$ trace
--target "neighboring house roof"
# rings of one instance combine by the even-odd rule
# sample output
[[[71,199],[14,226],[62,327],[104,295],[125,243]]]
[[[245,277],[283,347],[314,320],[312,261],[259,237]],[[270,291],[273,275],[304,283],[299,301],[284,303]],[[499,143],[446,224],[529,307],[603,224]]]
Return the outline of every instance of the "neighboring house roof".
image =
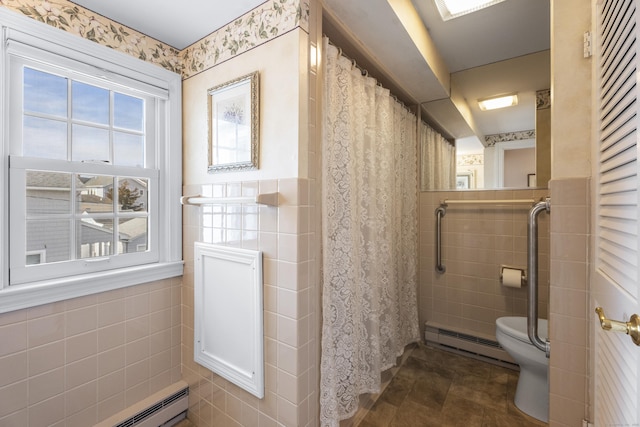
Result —
[[[125,234],[132,240],[142,235],[147,233],[148,229],[148,223],[147,218],[133,218],[119,225],[119,231],[120,235]]]
[[[119,225],[119,239],[133,240],[147,233],[148,227],[147,218],[133,218],[124,222]],[[82,226],[111,235],[113,232],[113,228],[109,225],[103,224],[91,218],[83,218],[81,221]]]
[[[85,213],[83,212],[90,213],[109,213],[113,212],[113,202],[109,199],[102,199],[107,202],[81,202],[79,211]]]
[[[113,186],[113,176],[104,176],[100,175],[94,176],[88,175],[82,176],[84,175],[79,175],[79,179],[83,184],[84,188],[90,187],[107,188]]]
[[[67,173],[46,172],[38,171],[29,171],[26,175],[26,183],[27,187],[35,188],[60,189],[64,189],[69,190],[71,186],[71,175]]]

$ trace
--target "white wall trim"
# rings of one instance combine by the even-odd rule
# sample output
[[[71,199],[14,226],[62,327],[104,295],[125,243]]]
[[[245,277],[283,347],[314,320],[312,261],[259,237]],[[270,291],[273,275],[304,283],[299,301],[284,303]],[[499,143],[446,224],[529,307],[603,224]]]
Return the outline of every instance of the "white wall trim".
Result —
[[[16,285],[8,287],[0,291],[0,314],[12,311],[40,305],[122,288],[130,286],[179,276],[183,275],[183,261],[178,261],[125,268],[103,272],[38,282],[22,285]]]

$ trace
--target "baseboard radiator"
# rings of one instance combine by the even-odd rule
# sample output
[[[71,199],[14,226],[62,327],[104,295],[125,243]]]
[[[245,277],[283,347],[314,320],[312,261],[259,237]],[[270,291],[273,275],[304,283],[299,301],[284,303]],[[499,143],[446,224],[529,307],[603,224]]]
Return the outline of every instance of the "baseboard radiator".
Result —
[[[186,412],[188,408],[188,399],[189,389],[187,383],[182,380],[165,388],[143,400],[97,424],[93,427],[169,427],[174,425],[186,417]]]
[[[427,344],[445,349],[454,351],[494,363],[510,367],[514,367],[515,363],[509,354],[500,346],[498,342],[493,340],[458,331],[435,323],[425,322],[425,340]]]

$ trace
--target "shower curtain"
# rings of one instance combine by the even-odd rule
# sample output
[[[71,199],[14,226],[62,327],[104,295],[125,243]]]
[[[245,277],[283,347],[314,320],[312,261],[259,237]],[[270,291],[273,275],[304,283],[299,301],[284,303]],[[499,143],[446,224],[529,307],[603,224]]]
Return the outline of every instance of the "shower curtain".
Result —
[[[425,191],[430,190],[444,190],[456,188],[456,153],[455,146],[450,143],[440,134],[424,122],[420,122],[421,172],[421,190]]]
[[[406,345],[419,339],[417,307],[417,164],[416,117],[390,96],[389,91],[377,85],[374,79],[363,76],[360,70],[325,39],[325,81],[322,154],[323,224],[323,312],[321,366],[321,426],[339,426],[339,420],[352,417],[359,408],[359,394],[380,392],[380,372],[393,366]]]

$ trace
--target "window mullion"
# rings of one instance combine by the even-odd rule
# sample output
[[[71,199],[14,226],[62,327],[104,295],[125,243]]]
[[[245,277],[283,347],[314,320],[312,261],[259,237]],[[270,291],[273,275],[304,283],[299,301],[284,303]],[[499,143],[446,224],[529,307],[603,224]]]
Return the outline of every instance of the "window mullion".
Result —
[[[113,222],[113,233],[111,241],[110,256],[114,256],[117,255],[118,229],[118,220],[117,209],[119,197],[118,179],[117,175],[113,177],[113,198],[112,202]],[[114,111],[114,91],[110,89],[109,94],[109,160],[112,165],[115,164],[114,135],[115,112]]]
[[[113,244],[112,253],[113,256],[117,255],[117,251],[119,239],[119,228],[118,201],[120,197],[119,192],[119,180],[118,176],[114,176],[114,187],[113,195],[114,193],[113,202],[113,231],[112,246]]]
[[[78,249],[77,246],[77,236],[76,217],[76,173],[71,173],[70,216],[70,249],[69,260],[77,260]],[[67,161],[72,161],[73,143],[73,126],[72,107],[73,101],[72,79],[67,78]]]
[[[71,192],[70,196],[71,200],[70,206],[71,212],[71,222],[70,237],[71,241],[70,248],[71,252],[70,257],[71,260],[75,260],[78,259],[77,254],[78,254],[77,231],[76,222],[80,215],[76,211],[76,207],[77,199],[76,201],[77,191],[76,185],[77,179],[77,174],[73,173],[71,180]]]
[[[109,153],[110,157],[109,160],[111,164],[115,164],[114,136],[115,119],[114,96],[114,91],[110,89],[109,104],[109,114],[110,118],[109,127]]]
[[[73,138],[72,117],[72,80],[67,77],[67,161],[72,161],[72,150],[73,148],[72,143]]]

